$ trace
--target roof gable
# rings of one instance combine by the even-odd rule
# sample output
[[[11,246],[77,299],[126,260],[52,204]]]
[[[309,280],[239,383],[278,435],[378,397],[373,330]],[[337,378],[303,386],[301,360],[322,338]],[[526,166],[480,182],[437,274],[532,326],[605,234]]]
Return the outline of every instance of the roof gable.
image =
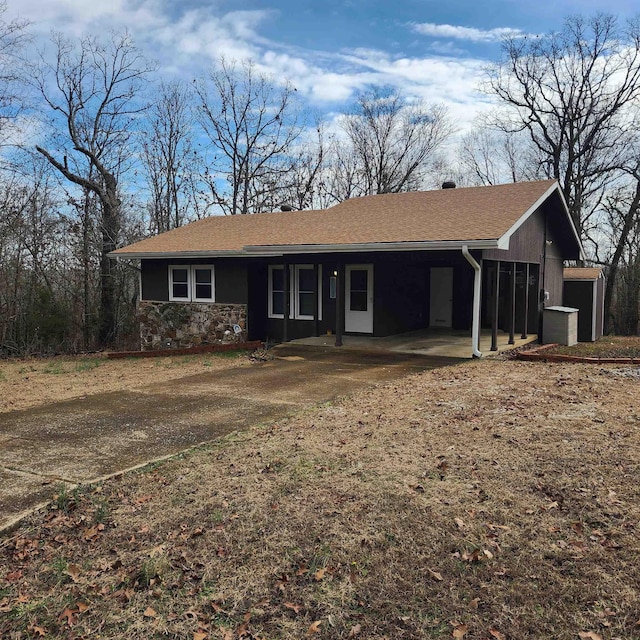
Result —
[[[503,248],[508,245],[509,237],[550,194],[559,191],[556,181],[544,181],[490,186],[374,195],[351,199],[324,210],[277,212],[238,216],[213,216],[136,243],[113,252],[113,256],[132,257],[160,257],[173,256],[255,254],[282,251],[345,250],[360,246],[370,249],[386,245],[427,248],[465,244],[482,248]]]

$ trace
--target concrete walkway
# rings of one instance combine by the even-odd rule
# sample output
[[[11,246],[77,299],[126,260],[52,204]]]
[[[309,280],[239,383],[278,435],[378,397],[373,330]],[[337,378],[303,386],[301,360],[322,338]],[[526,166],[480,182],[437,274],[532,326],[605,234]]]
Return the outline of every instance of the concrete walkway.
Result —
[[[462,360],[393,352],[329,349],[310,346],[284,345],[273,350],[275,359],[249,367],[202,373],[129,391],[99,394],[25,410],[0,414],[0,530],[51,497],[59,483],[86,483],[220,437],[232,431],[245,429],[258,423],[275,420],[300,409],[414,372],[457,363]]]

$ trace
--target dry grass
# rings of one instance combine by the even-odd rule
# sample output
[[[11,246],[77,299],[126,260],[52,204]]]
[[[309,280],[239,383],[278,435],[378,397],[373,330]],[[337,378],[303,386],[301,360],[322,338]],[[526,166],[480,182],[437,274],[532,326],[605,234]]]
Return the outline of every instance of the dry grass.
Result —
[[[404,638],[640,638],[640,379],[633,369],[484,360],[421,374],[306,412],[274,425],[258,427],[174,460],[71,495],[58,495],[56,508],[30,519],[0,545],[0,637],[131,638]]]
[[[245,366],[249,364],[245,353],[231,352],[227,354],[211,354],[141,359],[109,360],[104,355],[88,356],[0,360],[0,412],[6,412],[99,393],[141,387],[153,382],[161,382],[201,372],[233,366]]]
[[[609,358],[640,358],[640,337],[636,336],[604,336],[597,341],[593,342],[585,342],[579,343],[570,347],[564,346],[554,347],[547,352],[579,356]]]

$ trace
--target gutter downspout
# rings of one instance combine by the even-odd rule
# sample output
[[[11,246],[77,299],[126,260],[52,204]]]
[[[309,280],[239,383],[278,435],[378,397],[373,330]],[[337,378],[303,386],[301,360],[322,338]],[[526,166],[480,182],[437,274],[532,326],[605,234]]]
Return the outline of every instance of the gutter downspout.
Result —
[[[481,267],[469,252],[467,245],[462,245],[462,254],[474,270],[474,286],[472,328],[472,352],[474,358],[481,358],[483,354],[479,351],[480,329],[480,313],[481,291]]]

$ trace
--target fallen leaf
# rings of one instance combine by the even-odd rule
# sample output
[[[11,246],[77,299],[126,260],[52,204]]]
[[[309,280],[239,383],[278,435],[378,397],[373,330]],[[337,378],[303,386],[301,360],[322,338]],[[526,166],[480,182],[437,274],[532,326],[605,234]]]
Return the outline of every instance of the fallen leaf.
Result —
[[[151,607],[147,607],[143,614],[144,617],[153,618],[157,616],[157,612]]]
[[[489,559],[493,559],[494,555],[492,552],[486,549],[483,549],[483,554]]]
[[[465,523],[464,522],[461,518],[457,517],[453,519],[459,529],[463,529],[465,527]]]
[[[490,628],[489,631],[490,635],[497,639],[498,640],[506,640],[506,635],[493,628]]]
[[[14,583],[19,581],[23,576],[23,572],[19,570],[18,571],[10,572],[5,575],[5,579],[7,582]]]
[[[452,636],[457,639],[462,638],[467,634],[468,630],[468,625],[466,624],[458,624],[454,627],[453,631]]]
[[[47,633],[45,629],[39,626],[31,626],[28,628],[31,632],[39,634],[37,635],[41,637],[42,637],[46,636],[46,632]]]
[[[302,605],[293,603],[294,602],[284,602],[284,606],[289,609],[293,610],[296,614],[299,613],[302,608],[303,608]]]
[[[586,640],[603,640],[601,635],[593,631],[588,631],[590,632],[579,632],[578,635],[581,639]]]
[[[309,627],[307,633],[307,635],[311,635],[317,633],[319,633],[319,628],[321,624],[322,621],[318,620],[319,621],[314,621]]]
[[[347,637],[349,638],[353,638],[360,634],[361,630],[361,625],[359,624],[355,624],[351,629]]]
[[[434,580],[439,581],[443,581],[443,577],[442,577],[441,573],[428,569],[429,573]]]
[[[315,577],[316,581],[318,581],[322,580],[326,572],[326,570],[325,568],[321,568],[315,573]]]
[[[71,609],[67,607],[58,617],[58,621],[62,622],[64,621],[71,627],[78,621],[76,616],[77,610]]]
[[[193,635],[193,640],[206,640],[208,636],[207,637],[207,633],[201,632],[194,632]]]
[[[89,609],[89,605],[83,602],[79,602],[75,604],[78,609],[78,613],[83,613]]]
[[[479,606],[480,598],[476,597],[477,598],[472,599],[469,604],[470,604],[470,608],[477,610]]]

